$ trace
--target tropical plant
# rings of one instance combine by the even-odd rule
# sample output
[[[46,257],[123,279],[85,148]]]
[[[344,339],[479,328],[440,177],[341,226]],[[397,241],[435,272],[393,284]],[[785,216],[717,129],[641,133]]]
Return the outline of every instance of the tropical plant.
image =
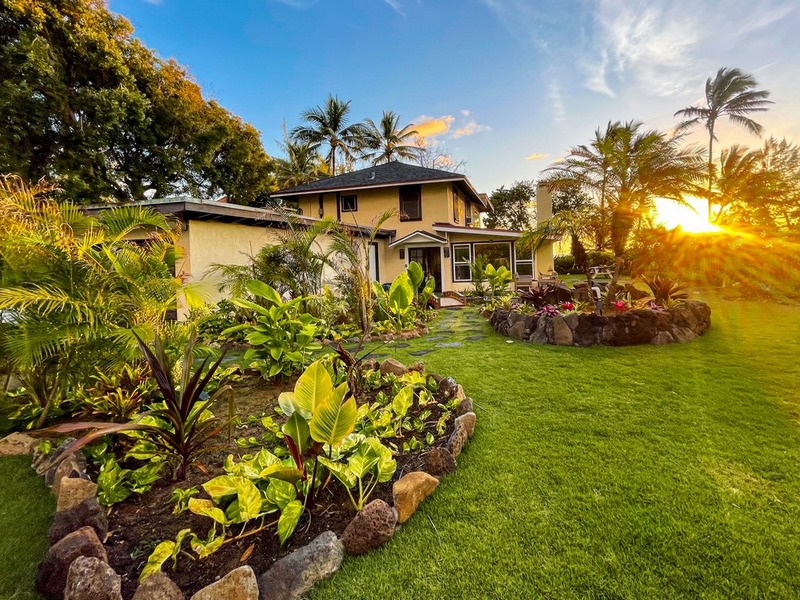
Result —
[[[320,463],[324,466],[342,483],[346,490],[353,506],[357,511],[361,511],[378,483],[389,482],[394,475],[396,468],[396,462],[391,451],[386,447],[376,437],[365,437],[359,434],[354,434],[350,443],[355,445],[355,450],[346,457],[346,462],[342,462],[320,457]],[[357,495],[352,493],[357,487]]]
[[[524,231],[530,228],[532,220],[535,216],[535,204],[536,186],[534,181],[516,181],[508,190],[503,186],[492,193],[490,198],[493,209],[485,216],[485,225],[489,228],[500,228],[518,231]]]
[[[651,290],[652,296],[644,301],[654,301],[658,306],[665,307],[672,307],[678,304],[682,304],[688,297],[686,290],[688,286],[666,276],[659,274],[655,274],[652,278],[641,274],[640,278],[648,287]]]
[[[475,261],[469,263],[471,276],[471,281],[473,286],[472,295],[481,298],[485,297],[487,292],[486,283],[486,269],[485,257],[478,255],[475,259]]]
[[[224,357],[224,352],[209,366],[210,357],[205,357],[197,368],[194,367],[194,353],[197,342],[197,333],[193,330],[185,347],[177,383],[173,377],[173,364],[165,350],[160,336],[156,334],[152,350],[141,338],[134,334],[150,368],[161,395],[161,402],[155,403],[133,423],[119,424],[95,422],[75,422],[55,426],[49,429],[56,433],[70,433],[78,431],[93,430],[76,441],[65,453],[72,453],[106,435],[124,432],[136,438],[136,444],[128,453],[129,457],[154,461],[174,461],[173,470],[176,479],[184,479],[188,469],[197,457],[209,449],[204,445],[226,427],[215,418],[212,408],[222,400],[223,394],[231,388],[224,383],[209,397],[205,390],[212,380]],[[59,456],[54,463],[65,457]]]
[[[388,292],[377,282],[373,282],[373,291],[377,299],[378,305],[383,316],[389,321],[396,332],[400,332],[412,326],[416,317],[414,305],[414,290],[408,273],[403,272],[393,280]]]
[[[773,208],[781,204],[781,200],[789,191],[787,183],[777,171],[763,168],[763,155],[762,150],[749,151],[737,144],[722,151],[720,155],[720,172],[715,188],[712,192],[712,203],[717,206],[716,221],[731,220],[739,220],[753,224],[757,223],[769,226],[774,226]]]
[[[88,385],[78,386],[73,399],[77,413],[83,417],[105,418],[113,422],[126,423],[135,418],[154,397],[158,391],[157,384],[149,375],[144,364],[125,364],[116,372],[105,372],[100,369],[90,375]]]
[[[680,136],[670,137],[658,131],[642,131],[640,122],[609,123],[605,131],[597,130],[591,144],[571,148],[565,159],[547,168],[547,183],[554,189],[579,187],[603,195],[611,216],[611,235],[616,267],[611,287],[615,286],[623,266],[626,242],[637,219],[649,210],[652,200],[658,197],[684,202],[684,195],[699,193],[696,183],[703,178],[703,162],[699,148],[692,146],[679,146]]]
[[[500,266],[499,268],[495,268],[491,263],[485,266],[485,273],[490,289],[491,304],[494,305],[496,297],[506,294],[509,286],[514,278],[510,270],[504,266]]]
[[[253,311],[256,316],[255,323],[247,323],[234,326],[222,332],[226,336],[240,332],[245,333],[247,342],[252,346],[244,354],[243,359],[259,370],[264,378],[270,378],[279,375],[289,375],[303,369],[308,362],[312,352],[322,347],[315,339],[317,332],[317,319],[310,314],[302,311],[301,304],[306,300],[302,296],[285,302],[275,289],[263,282],[252,280],[246,284],[247,289],[260,303],[237,297],[231,301],[239,307]]]
[[[371,160],[374,165],[405,159],[414,161],[418,156],[420,149],[415,140],[418,134],[411,124],[401,128],[399,124],[400,118],[398,114],[390,110],[383,112],[380,122],[377,126],[372,119],[366,119],[363,134],[363,158]]]
[[[713,144],[717,139],[715,132],[716,123],[719,118],[726,117],[735,124],[743,127],[750,133],[760,137],[763,127],[747,115],[756,112],[762,112],[767,110],[769,92],[762,90],[755,90],[757,83],[754,77],[736,68],[731,69],[724,67],[719,69],[715,77],[707,79],[705,86],[706,106],[692,106],[677,111],[674,115],[686,118],[679,127],[683,129],[702,123],[709,132],[708,159],[708,193],[711,194],[714,180]],[[709,216],[711,216],[711,206],[709,201]]]
[[[36,426],[40,426],[48,419],[51,409],[62,402],[68,390],[97,364],[122,363],[136,354],[136,345],[132,331],[151,331],[164,323],[167,314],[181,298],[191,306],[203,301],[196,284],[183,285],[172,271],[180,254],[172,221],[151,209],[139,206],[126,206],[108,209],[97,218],[89,216],[72,203],[57,203],[47,197],[55,189],[44,184],[27,186],[19,178],[5,177],[0,180],[0,310],[14,315],[4,332],[4,349],[25,388],[41,409]],[[130,238],[133,233],[146,235],[146,244]]]
[[[342,101],[338,97],[329,95],[324,106],[317,106],[303,112],[300,117],[307,125],[295,127],[291,132],[291,137],[296,140],[307,144],[313,150],[325,145],[328,149],[326,158],[331,176],[337,174],[337,157],[341,156],[345,163],[353,160],[354,156],[363,145],[365,129],[363,124],[359,123],[349,124],[350,101]]]
[[[149,490],[161,477],[164,466],[164,462],[149,462],[135,469],[124,468],[118,462],[112,453],[105,456],[98,473],[97,480],[97,497],[100,504],[106,506],[111,506],[124,500],[134,494],[141,494]]]
[[[435,278],[432,276],[425,277],[424,271],[421,265],[415,261],[410,261],[406,271],[409,277],[414,293],[414,302],[419,309],[424,311],[428,306],[434,294],[435,286]]]
[[[297,142],[287,139],[282,146],[285,153],[285,158],[279,158],[276,162],[276,176],[278,188],[282,189],[296,186],[311,182],[330,175],[329,167],[318,151],[318,145],[307,142]]]

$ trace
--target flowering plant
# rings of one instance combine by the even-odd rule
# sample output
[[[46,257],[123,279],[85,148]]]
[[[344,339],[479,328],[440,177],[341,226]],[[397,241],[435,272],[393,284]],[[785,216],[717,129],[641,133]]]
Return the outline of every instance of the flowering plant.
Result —
[[[623,300],[617,300],[612,303],[612,306],[617,313],[622,313],[628,310],[629,307],[628,307],[627,303]]]
[[[545,305],[540,309],[536,312],[536,316],[541,316],[545,315],[552,316],[557,316],[560,314],[558,308],[552,305]]]

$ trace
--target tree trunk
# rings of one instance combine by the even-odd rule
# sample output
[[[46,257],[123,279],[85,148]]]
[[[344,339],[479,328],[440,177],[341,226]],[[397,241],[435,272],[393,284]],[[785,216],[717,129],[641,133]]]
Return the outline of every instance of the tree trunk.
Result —
[[[709,130],[710,134],[709,143],[708,166],[708,219],[710,223],[712,219],[712,197],[713,175],[713,150],[714,128],[713,120],[709,125]]]

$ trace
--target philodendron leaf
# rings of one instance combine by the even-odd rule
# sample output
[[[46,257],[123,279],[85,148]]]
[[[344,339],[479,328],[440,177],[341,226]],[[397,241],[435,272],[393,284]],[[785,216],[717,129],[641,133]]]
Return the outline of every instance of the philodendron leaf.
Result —
[[[191,534],[189,545],[198,556],[201,559],[205,558],[220,549],[225,540],[225,536],[223,535],[216,537],[212,528],[209,540],[203,540],[199,538],[194,534]]]
[[[171,557],[176,546],[175,542],[167,540],[158,544],[155,549],[148,558],[147,562],[138,580],[142,583],[149,576],[161,571],[164,562]]]
[[[333,461],[323,457],[319,457],[319,462],[329,470],[343,485],[349,489],[353,488],[357,482],[356,477],[347,465]]]
[[[284,435],[292,438],[298,451],[302,455],[308,449],[310,433],[309,425],[306,419],[298,411],[292,414],[282,428]]]
[[[369,472],[378,464],[379,456],[366,444],[362,444],[359,448],[357,452],[350,456],[348,460],[348,466],[351,472],[359,479],[364,479]]]
[[[408,274],[404,272],[399,275],[393,282],[389,291],[389,304],[393,313],[398,314],[403,314],[412,304],[414,296],[414,291]]]
[[[274,288],[263,282],[256,280],[251,280],[247,282],[246,287],[249,292],[266,300],[277,305],[283,304],[279,293]]]
[[[392,407],[393,411],[397,417],[404,418],[409,408],[413,405],[414,397],[414,390],[412,386],[407,386],[400,390],[394,398],[392,402]]]
[[[422,267],[419,263],[415,261],[411,261],[407,267],[407,271],[412,285],[415,290],[418,289],[423,282],[425,277],[424,272]]]
[[[261,494],[253,482],[247,479],[240,478],[237,483],[237,497],[239,505],[239,515],[242,522],[250,520],[257,517],[261,510],[262,499]]]
[[[279,479],[272,479],[266,491],[266,496],[267,500],[276,505],[282,510],[292,501],[296,500],[297,494],[297,490],[293,484]]]
[[[203,484],[202,486],[215,502],[218,502],[223,498],[237,494],[237,488],[236,483],[237,477],[229,475],[222,475],[214,478]]]
[[[377,469],[379,482],[387,482],[391,480],[396,470],[396,462],[392,454],[391,450],[382,444],[379,439],[372,437],[366,439],[365,443],[370,446],[372,450],[378,457]]]
[[[229,522],[224,512],[219,508],[213,505],[212,501],[205,499],[201,499],[191,498],[188,503],[188,508],[190,512],[203,516],[207,516],[216,522],[224,526]]]
[[[327,444],[332,448],[338,446],[354,429],[357,418],[357,407],[353,397],[342,404],[340,395],[335,392],[328,397],[323,403],[318,406],[311,420],[310,427],[312,439],[323,444]]]
[[[290,467],[280,464],[274,464],[268,467],[267,467],[259,473],[259,478],[263,479],[268,478],[277,479],[294,484],[302,478],[302,473],[298,468]]]
[[[311,419],[317,407],[330,396],[334,389],[332,378],[321,361],[314,361],[299,378],[295,386],[294,399],[295,409],[307,419]]]
[[[295,529],[303,512],[303,504],[298,500],[291,500],[283,509],[280,516],[277,527],[279,537],[279,541],[281,545],[291,536]]]

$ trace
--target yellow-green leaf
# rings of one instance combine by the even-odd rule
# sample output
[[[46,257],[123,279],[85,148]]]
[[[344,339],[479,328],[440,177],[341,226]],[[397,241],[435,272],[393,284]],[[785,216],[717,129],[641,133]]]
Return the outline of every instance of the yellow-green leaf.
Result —
[[[237,494],[236,477],[229,475],[222,475],[214,478],[203,484],[202,486],[215,502],[218,502],[223,498]]]
[[[155,549],[148,558],[147,562],[138,580],[142,582],[148,577],[160,571],[165,561],[171,557],[176,543],[172,541],[164,541],[157,545]]]
[[[281,512],[277,527],[278,531],[279,539],[281,545],[291,536],[295,529],[303,512],[303,504],[298,500],[293,500],[287,504]]]
[[[252,481],[242,478],[237,483],[237,497],[239,505],[239,513],[241,521],[245,522],[258,516],[260,512],[262,501],[261,494]]]
[[[299,378],[295,386],[294,397],[294,405],[296,410],[307,419],[311,418],[317,406],[323,402],[333,391],[333,381],[321,361],[314,361],[304,372]]]
[[[190,512],[203,516],[207,516],[216,522],[222,525],[227,525],[227,519],[224,512],[219,508],[215,507],[211,501],[206,499],[201,499],[191,498],[188,503],[188,508]]]
[[[333,448],[339,445],[354,429],[357,418],[357,407],[353,397],[342,404],[338,393],[333,393],[321,404],[317,408],[311,420],[310,426],[311,436],[315,441],[327,444]]]

